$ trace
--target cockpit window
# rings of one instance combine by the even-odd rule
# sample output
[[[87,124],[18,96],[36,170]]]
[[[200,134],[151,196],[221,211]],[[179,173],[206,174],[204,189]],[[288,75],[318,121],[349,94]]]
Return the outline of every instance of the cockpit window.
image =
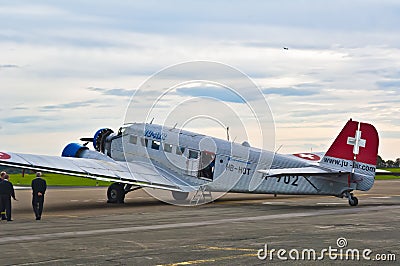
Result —
[[[129,142],[133,144],[137,144],[137,136],[135,136],[131,135],[129,139]]]
[[[160,141],[154,140],[152,140],[151,148],[157,150],[159,150],[160,145]]]
[[[163,148],[165,152],[171,153],[172,151],[172,144],[170,144],[164,143]]]
[[[143,146],[147,147],[148,143],[148,139],[146,138],[141,138],[141,142],[142,146]]]
[[[118,131],[118,134],[117,135],[119,136],[123,134],[125,132],[126,128],[127,127],[120,127]]]
[[[198,159],[198,152],[197,151],[189,150],[189,159]]]
[[[185,149],[185,147],[177,146],[176,149],[176,154],[178,155],[182,155],[184,153]]]

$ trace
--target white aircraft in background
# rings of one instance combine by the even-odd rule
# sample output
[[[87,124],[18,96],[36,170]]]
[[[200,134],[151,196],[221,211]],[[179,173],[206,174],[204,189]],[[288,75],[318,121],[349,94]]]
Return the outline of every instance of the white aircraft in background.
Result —
[[[346,124],[326,153],[312,153],[280,154],[252,147],[246,142],[240,144],[183,130],[145,123],[136,123],[125,125],[116,133],[107,128],[98,130],[93,138],[83,138],[87,143],[83,145],[76,143],[68,144],[64,149],[61,157],[4,152],[0,152],[0,165],[83,177],[114,182],[109,187],[107,193],[108,201],[114,203],[122,203],[127,193],[136,189],[145,187],[171,191],[174,199],[178,201],[188,199],[189,192],[198,191],[202,193],[223,191],[249,193],[323,195],[346,197],[351,206],[356,206],[359,200],[351,193],[355,190],[367,191],[374,185],[379,140],[376,129],[370,124],[350,120]],[[93,142],[95,152],[87,147],[88,142]]]

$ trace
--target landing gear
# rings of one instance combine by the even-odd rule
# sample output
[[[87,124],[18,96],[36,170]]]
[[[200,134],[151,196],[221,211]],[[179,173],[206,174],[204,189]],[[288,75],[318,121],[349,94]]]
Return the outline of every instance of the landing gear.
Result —
[[[349,205],[352,206],[357,206],[358,204],[358,198],[354,196],[351,196],[349,199]]]
[[[349,205],[352,206],[357,206],[358,204],[358,198],[353,195],[353,193],[348,192],[347,191],[346,196],[348,199]]]
[[[114,183],[110,185],[107,191],[108,204],[109,203],[124,203],[125,195],[124,184],[116,183]]]
[[[189,194],[189,192],[182,192],[176,191],[172,191],[172,195],[175,200],[178,201],[183,201],[187,199]]]

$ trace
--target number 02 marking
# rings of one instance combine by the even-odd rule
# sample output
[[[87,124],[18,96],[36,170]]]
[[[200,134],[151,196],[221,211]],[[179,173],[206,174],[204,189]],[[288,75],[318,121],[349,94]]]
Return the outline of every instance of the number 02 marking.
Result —
[[[294,186],[298,186],[298,181],[299,177],[297,176],[283,176],[283,182],[288,185],[290,184],[290,185]],[[282,176],[280,176],[276,179],[278,183],[279,182],[280,182],[282,178]]]

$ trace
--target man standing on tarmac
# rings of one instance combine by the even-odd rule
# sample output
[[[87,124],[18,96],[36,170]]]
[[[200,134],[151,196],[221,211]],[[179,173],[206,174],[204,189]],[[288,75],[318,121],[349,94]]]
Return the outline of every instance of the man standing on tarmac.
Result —
[[[6,220],[5,209],[0,202],[0,210],[1,220]],[[0,184],[4,179],[4,177],[7,173],[4,171],[2,171],[0,175]]]
[[[40,177],[42,176],[41,172],[38,172],[35,179],[33,179],[31,184],[33,196],[32,194],[32,204],[33,208],[36,218],[36,220],[41,220],[42,210],[43,212],[44,197],[47,187],[46,181]]]
[[[5,212],[7,221],[12,221],[11,210],[11,197],[15,200],[16,200],[13,186],[11,182],[9,182],[9,177],[6,173],[4,176],[4,180],[0,183],[0,210],[5,209]]]

